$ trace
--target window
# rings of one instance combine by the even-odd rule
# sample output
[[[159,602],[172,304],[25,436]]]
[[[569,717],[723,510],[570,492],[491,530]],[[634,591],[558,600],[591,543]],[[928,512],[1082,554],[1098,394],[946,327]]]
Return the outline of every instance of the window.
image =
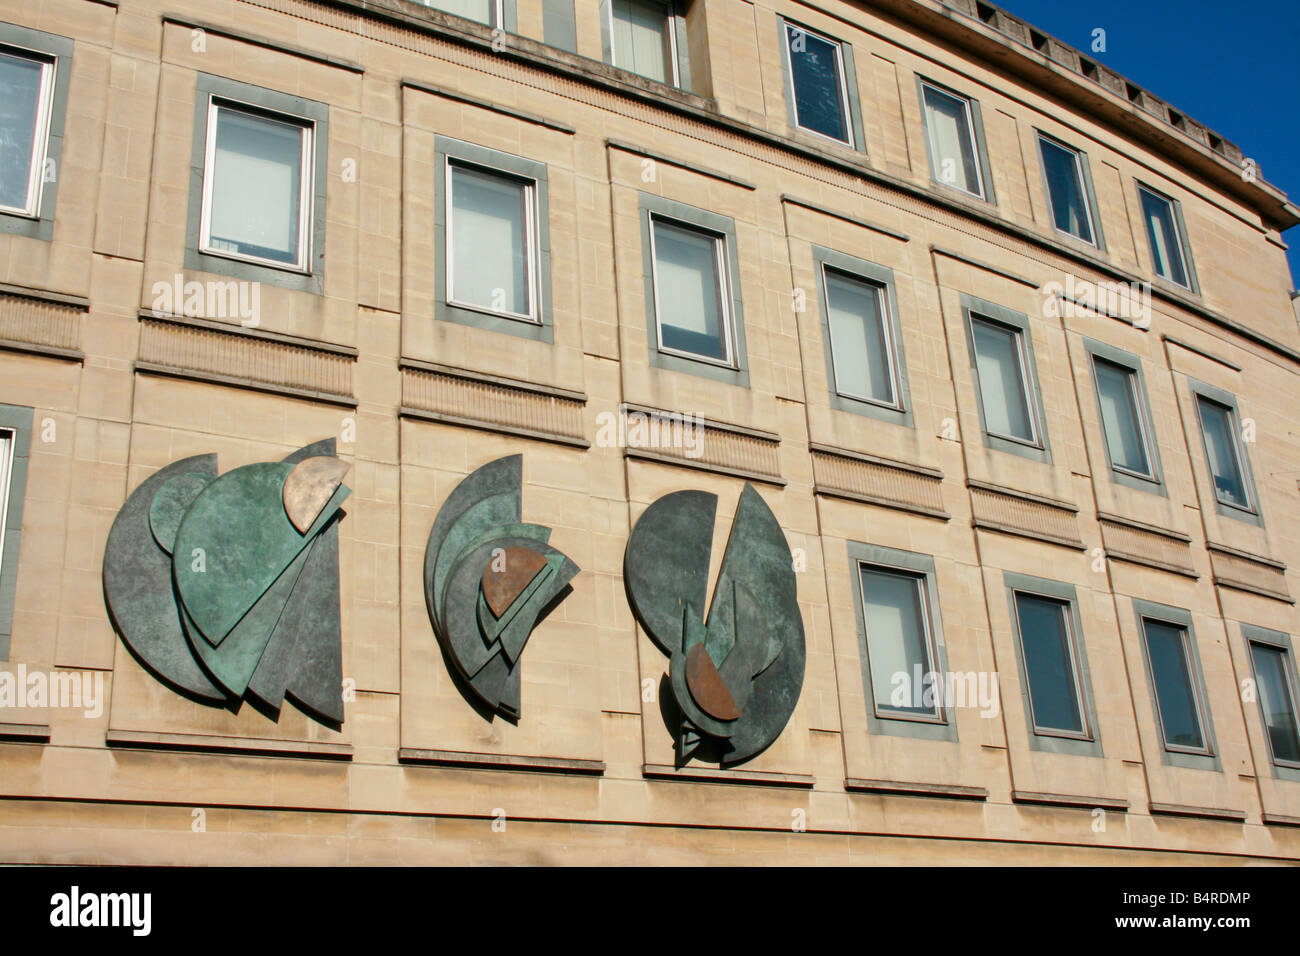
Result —
[[[1175,201],[1138,183],[1138,192],[1142,214],[1151,251],[1153,268],[1156,274],[1191,291],[1195,291],[1190,271],[1190,259],[1182,226],[1181,211]]]
[[[1085,159],[1082,153],[1040,133],[1038,138],[1050,215],[1056,229],[1091,245],[1099,245],[1094,232],[1090,183],[1087,178]]]
[[[1206,456],[1217,502],[1235,509],[1254,511],[1247,482],[1234,408],[1202,394],[1197,394],[1196,398]]]
[[[927,613],[926,581],[923,576],[860,564],[858,568],[873,699],[877,716],[942,720],[941,702],[934,699],[934,693],[924,694],[925,676],[935,671],[933,645]]]
[[[1297,723],[1294,668],[1291,657],[1289,636],[1280,633],[1242,625],[1247,637],[1261,715],[1274,763],[1285,766],[1300,767],[1300,727]]]
[[[1191,665],[1192,654],[1187,628],[1151,618],[1142,618],[1143,637],[1156,705],[1159,726],[1165,750],[1206,755],[1210,752],[1202,720],[1203,706],[1197,677]]]
[[[696,359],[726,365],[732,364],[730,323],[728,317],[725,266],[725,237],[655,215],[651,217],[651,238],[654,269],[654,297],[659,349]]]
[[[981,401],[986,429],[991,435],[1031,444],[1037,444],[1034,416],[1028,393],[1021,331],[982,317],[972,316],[971,320]]]
[[[1029,707],[1034,734],[1090,739],[1087,719],[1083,707],[1083,692],[1079,677],[1072,623],[1071,602],[1017,589],[1014,593],[1014,604],[1022,663],[1029,696]]]
[[[897,391],[894,379],[892,348],[884,288],[823,265],[823,280],[833,360],[833,371],[836,391],[843,396],[894,407],[898,405]]]
[[[54,59],[11,48],[0,47],[0,131],[0,210],[34,218],[40,207],[40,195],[45,176],[45,164],[54,86]]]
[[[846,49],[841,43],[793,23],[782,21],[788,97],[793,125],[852,147],[862,140],[850,102],[851,87],[848,82],[849,71],[846,65]]]
[[[21,533],[33,410],[27,407],[0,404],[0,661],[9,660]]]
[[[1104,440],[1112,469],[1133,476],[1156,481],[1147,428],[1137,372],[1133,369],[1093,354],[1092,361]]]
[[[968,98],[941,88],[927,81],[919,80],[923,109],[924,123],[932,178],[939,183],[956,188],[981,199],[986,198],[986,172],[988,165],[973,101]]]
[[[535,182],[450,160],[446,165],[448,204],[446,226],[446,251],[447,301],[452,304],[534,322],[539,321],[536,296]]]
[[[12,467],[15,438],[14,431],[6,429],[0,429],[0,545],[5,541],[6,520],[8,509],[10,478]],[[0,579],[4,573],[4,549],[0,546]]]
[[[677,51],[676,20],[671,0],[608,0],[612,37],[612,61],[614,65],[665,84],[680,85]]]
[[[506,24],[504,0],[423,0],[427,6],[482,23],[489,26],[500,26],[513,31],[513,25]]]

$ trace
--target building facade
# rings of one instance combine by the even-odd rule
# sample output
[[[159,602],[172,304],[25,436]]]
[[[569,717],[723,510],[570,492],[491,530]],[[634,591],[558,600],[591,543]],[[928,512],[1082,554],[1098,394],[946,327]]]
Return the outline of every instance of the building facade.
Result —
[[[451,0],[426,6],[403,0],[5,0],[0,13],[0,465],[0,859],[44,863],[1230,863],[1300,859],[1299,631],[1300,339],[1282,233],[1300,213],[1232,144],[1085,54],[975,0]],[[296,706],[217,705],[176,691],[118,633],[106,604],[109,533],[140,484],[178,460],[215,453],[219,472],[273,461],[326,438],[351,471],[336,534],[342,721]],[[790,550],[805,654],[794,707],[771,744],[741,763],[682,754],[661,650],[632,612],[626,572],[665,557],[627,544],[649,505],[683,489],[716,494],[711,581],[747,484],[774,514]],[[476,707],[434,630],[425,572],[431,529],[456,487],[488,462],[520,455],[519,513],[580,569],[522,652],[517,716]]]

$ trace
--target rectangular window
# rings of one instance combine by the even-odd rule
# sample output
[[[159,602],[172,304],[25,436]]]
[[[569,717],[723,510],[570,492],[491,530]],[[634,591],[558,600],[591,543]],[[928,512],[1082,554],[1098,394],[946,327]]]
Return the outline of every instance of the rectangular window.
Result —
[[[1246,483],[1234,409],[1198,393],[1196,399],[1208,464],[1217,500],[1222,504],[1244,510],[1252,510],[1251,498]]]
[[[0,47],[0,210],[24,216],[35,217],[39,211],[50,125],[55,71],[53,58],[42,57],[16,48]]]
[[[1107,450],[1112,468],[1134,476],[1156,480],[1152,464],[1137,377],[1135,370],[1094,355],[1092,359],[1103,431]]]
[[[932,175],[939,182],[962,190],[979,198],[985,198],[979,155],[974,133],[975,126],[969,99],[947,92],[922,81],[921,85],[925,118],[925,123]]]
[[[1085,179],[1082,154],[1077,150],[1039,134],[1039,144],[1050,214],[1055,228],[1089,244],[1096,245],[1093,223]]]
[[[448,161],[446,167],[448,195],[446,233],[447,302],[496,314],[535,322],[539,321],[536,290],[536,182],[460,162]]]
[[[1300,765],[1300,729],[1297,725],[1291,659],[1287,648],[1271,644],[1251,641],[1249,645],[1253,670],[1256,680],[1259,703],[1274,762]]]
[[[884,287],[823,265],[823,277],[836,392],[842,396],[898,408],[894,355]]]
[[[309,271],[313,207],[314,123],[213,99],[209,102],[203,198],[200,252]]]
[[[1023,592],[1015,592],[1015,604],[1023,663],[1028,685],[1031,710],[1035,733],[1088,738],[1089,734],[1082,707],[1082,694],[1076,664],[1069,603]]]
[[[1160,276],[1186,288],[1191,289],[1185,257],[1184,241],[1173,201],[1139,184],[1138,189],[1142,212],[1151,251],[1154,271]]]
[[[502,7],[501,0],[423,0],[427,6],[482,23],[489,26],[502,26]]]
[[[933,640],[927,614],[926,577],[859,564],[859,571],[863,612],[873,695],[877,716],[941,719],[942,715],[938,702],[927,703],[923,694],[925,675],[934,672]],[[900,687],[908,691],[900,697],[896,696]]]
[[[650,221],[655,309],[660,349],[728,367],[733,364],[732,338],[728,306],[725,236],[652,215]]]
[[[3,559],[9,498],[10,478],[12,467],[15,441],[13,432],[9,430],[0,430],[0,577],[4,571]]]
[[[1038,444],[1033,402],[1030,398],[1021,330],[985,318],[971,315],[971,325],[978,385],[986,430],[992,435],[1031,445]]]
[[[783,23],[790,84],[788,92],[792,97],[794,120],[798,127],[854,147],[853,126],[850,110],[843,51],[840,43],[792,23]]]
[[[610,15],[612,23],[612,61],[614,65],[665,84],[679,85],[676,49],[675,20],[671,3],[664,0],[610,0]]]
[[[1203,727],[1203,706],[1191,663],[1188,636],[1186,628],[1165,622],[1144,618],[1142,622],[1148,662],[1155,694],[1157,712],[1165,748],[1170,751],[1205,754],[1209,752]]]

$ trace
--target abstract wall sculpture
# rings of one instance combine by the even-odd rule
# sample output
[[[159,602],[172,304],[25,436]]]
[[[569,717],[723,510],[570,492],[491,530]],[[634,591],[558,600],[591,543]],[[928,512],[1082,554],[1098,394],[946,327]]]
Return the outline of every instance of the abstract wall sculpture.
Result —
[[[551,529],[521,522],[522,456],[516,455],[489,462],[463,479],[445,501],[430,532],[425,556],[424,579],[426,602],[435,633],[466,698],[479,706],[489,720],[498,715],[515,722],[520,716],[521,654],[536,624],[570,592],[569,582],[580,570],[568,557],[547,544]]]
[[[320,722],[338,727],[343,722],[338,536],[341,504],[351,491],[340,483],[349,466],[334,456],[335,443],[330,439],[307,446],[280,462],[248,464],[218,477],[216,454],[201,455],[171,463],[141,483],[122,507],[107,538],[103,569],[105,599],[115,627],[132,654],[161,681],[194,700],[235,709],[245,699],[277,718],[286,695]]]
[[[741,764],[766,748],[780,735],[797,703],[805,669],[805,642],[790,548],[774,515],[755,489],[746,483],[737,506],[707,619],[703,617],[717,501],[716,495],[698,491],[673,492],[656,500],[639,518],[627,543],[624,564],[625,585],[636,617],[658,648],[670,657],[668,684],[678,712],[665,714],[677,731],[677,763],[682,766],[693,756],[727,765]]]

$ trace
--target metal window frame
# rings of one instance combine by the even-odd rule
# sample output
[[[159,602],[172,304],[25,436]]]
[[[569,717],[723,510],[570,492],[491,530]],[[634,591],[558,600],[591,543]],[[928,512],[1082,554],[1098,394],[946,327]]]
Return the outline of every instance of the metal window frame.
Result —
[[[835,395],[898,412],[904,411],[900,383],[889,291],[887,284],[861,275],[822,260],[820,264],[821,293],[827,306],[827,321],[828,343],[831,354],[831,369]],[[835,344],[829,321],[829,292],[827,284],[827,272],[833,272],[849,280],[871,289],[876,296],[880,328],[885,345],[885,355],[889,376],[889,388],[894,401],[885,402],[878,399],[845,391],[839,384]]]
[[[14,429],[0,427],[0,575],[4,572],[3,548],[8,518],[10,484],[17,436]]]
[[[1152,262],[1152,272],[1158,278],[1169,283],[1178,288],[1199,295],[1199,285],[1192,260],[1190,245],[1187,235],[1180,201],[1146,184],[1139,180],[1135,180],[1139,202],[1139,211],[1141,211],[1143,194],[1147,195],[1166,204],[1170,211],[1170,220],[1175,232],[1176,244],[1186,280],[1184,284],[1168,276],[1162,275],[1156,267],[1154,245],[1152,241],[1150,220],[1143,214]]]
[[[1155,614],[1139,611],[1138,616],[1148,679],[1151,687],[1155,708],[1156,723],[1163,749],[1171,753],[1214,758],[1215,752],[1211,736],[1207,729],[1207,706],[1197,673],[1193,666],[1194,645],[1191,640],[1190,627],[1184,623],[1172,621]],[[1152,622],[1177,630],[1180,635],[1183,670],[1192,695],[1202,746],[1197,748],[1172,743],[1167,739],[1163,723],[1163,711],[1149,643],[1148,623]]]
[[[1011,590],[1015,633],[1025,678],[1025,689],[1028,696],[1030,726],[1034,735],[1091,742],[1096,740],[1081,675],[1074,620],[1075,616],[1074,599],[1045,593],[1024,586],[1012,585]],[[1065,629],[1067,648],[1069,654],[1072,682],[1075,688],[1076,700],[1076,710],[1083,731],[1076,732],[1058,728],[1043,727],[1038,724],[1033,702],[1032,682],[1029,677],[1020,612],[1019,599],[1022,595],[1059,606]]]
[[[866,640],[867,668],[871,677],[870,648],[870,637],[866,625],[867,596],[863,576],[864,570],[910,580],[916,588],[917,603],[920,609],[920,620],[924,635],[924,646],[927,659],[923,673],[938,673],[938,652],[931,620],[929,586],[930,573],[869,560],[857,557],[854,562],[857,585],[857,597],[863,612],[863,629]],[[946,711],[941,701],[937,701],[932,713],[917,713],[913,711],[897,710],[884,705],[875,697],[873,681],[872,704],[876,719],[903,720],[924,723],[945,725],[949,723]]]
[[[1196,406],[1198,426],[1200,430],[1207,470],[1216,502],[1224,507],[1258,516],[1256,493],[1246,471],[1244,451],[1241,446],[1237,410],[1235,406],[1218,400],[1212,396],[1196,391],[1194,395]],[[1246,506],[1222,499],[1216,480],[1206,438],[1204,407],[1207,403],[1218,407],[1226,413],[1229,437],[1232,444],[1232,452],[1241,485],[1247,499]]]
[[[1105,251],[1094,207],[1094,198],[1090,178],[1084,164],[1085,154],[1082,150],[1072,146],[1040,130],[1035,130],[1039,146],[1040,167],[1051,225],[1055,231],[1100,251]],[[1055,205],[1042,151],[1044,144],[1052,145],[1072,155],[1080,194],[1083,201],[1091,238],[1085,239],[1056,225]]]
[[[1250,625],[1241,624],[1252,675],[1257,688],[1260,682],[1253,651],[1254,646],[1259,645],[1281,652],[1290,700],[1290,711],[1295,732],[1300,736],[1300,687],[1297,680],[1296,667],[1290,636],[1284,633]],[[1266,741],[1273,767],[1288,770],[1300,770],[1300,761],[1281,760],[1275,755],[1261,695],[1256,692],[1256,703],[1259,710],[1263,735]]]
[[[38,62],[42,66],[26,194],[26,205],[20,208],[0,205],[0,213],[35,219],[39,219],[44,182],[44,172],[48,155],[58,61],[58,56],[34,49],[10,43],[0,43],[0,55],[7,55],[13,58]]]
[[[737,364],[730,301],[732,293],[727,273],[727,235],[653,210],[649,214],[650,257],[652,272],[653,304],[656,332],[656,348],[659,352],[728,369],[737,369]],[[713,242],[713,263],[726,357],[722,360],[665,346],[662,331],[661,299],[659,285],[656,226],[659,222],[710,238]]]
[[[980,144],[977,140],[972,98],[941,86],[931,81],[918,76],[918,82],[921,88],[921,103],[930,168],[932,179],[941,185],[956,189],[965,194],[981,200],[988,201],[988,192],[985,180],[984,157]],[[929,108],[926,97],[930,91],[958,102],[962,105],[966,121],[966,138],[975,161],[979,192],[974,192],[939,179],[935,161],[937,152],[929,116]]]
[[[1152,449],[1152,437],[1149,433],[1144,398],[1139,386],[1139,375],[1137,369],[1090,350],[1089,354],[1094,390],[1098,403],[1099,423],[1109,463],[1112,470],[1124,475],[1158,484],[1160,480]],[[1137,423],[1138,435],[1149,470],[1146,474],[1119,464],[1115,460],[1110,437],[1107,433],[1104,416],[1100,413],[1101,391],[1097,374],[1098,363],[1104,363],[1126,374],[1129,397],[1132,404],[1133,416]]]
[[[681,68],[677,34],[677,22],[680,17],[675,0],[648,0],[661,5],[664,9],[664,32],[667,38],[671,77],[670,82],[672,86],[681,87]],[[611,65],[643,77],[644,75],[631,68],[619,64],[613,5],[612,1],[605,4],[606,10],[607,27],[609,31],[609,61]]]
[[[979,322],[1011,332],[1015,339],[1021,388],[1032,433],[1032,440],[1026,440],[1022,438],[993,431],[985,421],[984,426],[985,433],[992,437],[1037,449],[1043,449],[1040,425],[1037,419],[1037,410],[1030,390],[1031,380],[1029,376],[1028,363],[1024,342],[1025,329],[1006,323],[975,310],[971,310],[968,315],[971,326],[972,351],[978,356],[978,346],[974,331],[974,324]],[[975,373],[981,409],[984,410],[983,391],[980,386],[978,365],[976,364]]]
[[[259,106],[225,96],[207,93],[207,120],[198,249],[200,253],[305,275],[311,275],[315,188],[316,121],[312,119]],[[300,130],[299,168],[298,255],[294,262],[290,263],[213,247],[210,233],[212,196],[215,174],[216,135],[220,110],[228,110],[295,127]]]
[[[851,149],[860,149],[855,132],[849,93],[848,76],[843,42],[799,23],[781,17],[783,42],[782,46],[786,72],[786,91],[790,103],[795,126],[802,131]],[[792,29],[814,37],[831,45],[835,51],[839,89],[839,98],[847,139],[842,140],[803,126],[799,119],[799,103],[795,85],[793,65],[790,59],[789,33]]]
[[[500,168],[455,157],[449,155],[445,163],[445,192],[446,200],[444,245],[446,286],[446,302],[452,306],[493,316],[513,319],[540,326],[542,322],[540,299],[540,237],[538,231],[538,182],[536,178],[517,174]],[[457,167],[472,170],[524,185],[525,234],[524,238],[529,312],[523,313],[493,309],[454,298],[454,172]]]

